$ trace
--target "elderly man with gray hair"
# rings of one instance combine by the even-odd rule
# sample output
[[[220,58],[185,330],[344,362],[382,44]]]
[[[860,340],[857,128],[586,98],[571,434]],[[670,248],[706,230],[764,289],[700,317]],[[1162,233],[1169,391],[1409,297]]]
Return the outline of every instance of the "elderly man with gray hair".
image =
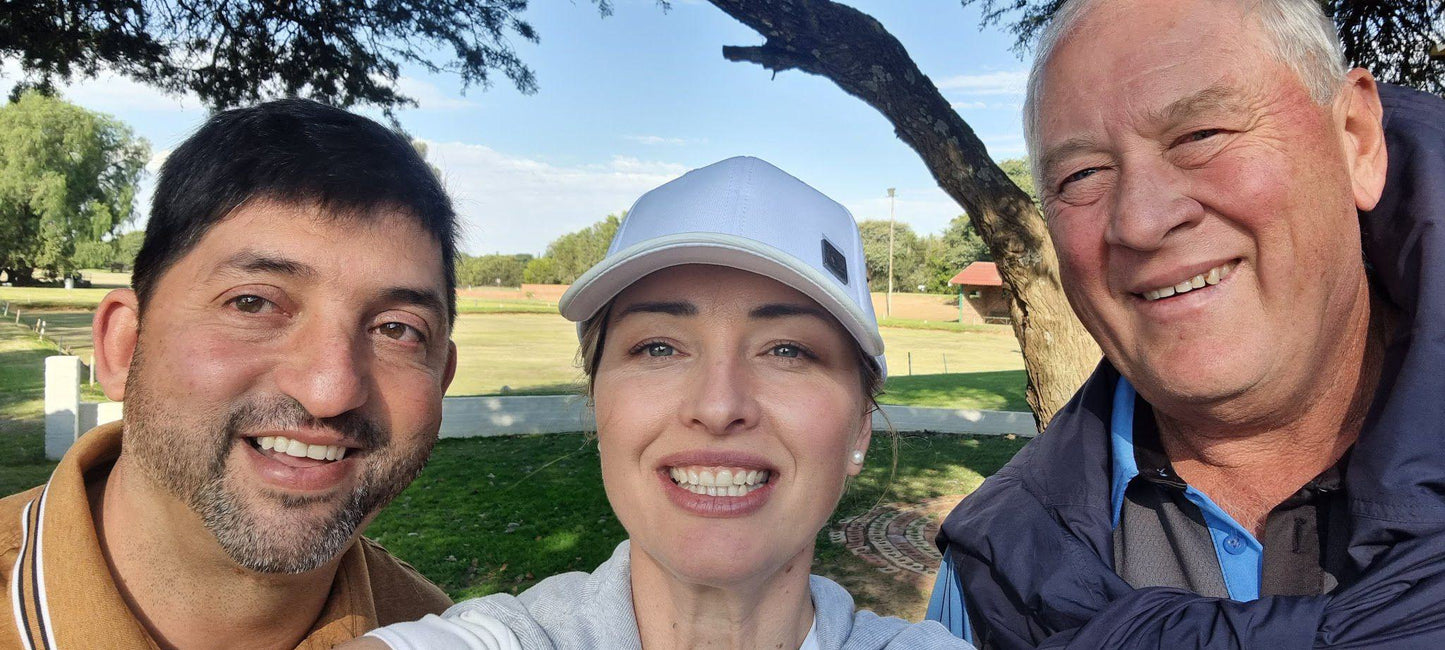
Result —
[[[929,614],[985,648],[1206,647],[1210,648],[1445,647],[1445,286],[1445,102],[1431,95],[1378,84],[1364,69],[1347,70],[1333,27],[1314,0],[1071,0],[1060,9],[1040,42],[1025,103],[1025,130],[1048,226],[1057,246],[1064,290],[1106,359],[1049,428],[948,516],[938,541],[946,556]]]

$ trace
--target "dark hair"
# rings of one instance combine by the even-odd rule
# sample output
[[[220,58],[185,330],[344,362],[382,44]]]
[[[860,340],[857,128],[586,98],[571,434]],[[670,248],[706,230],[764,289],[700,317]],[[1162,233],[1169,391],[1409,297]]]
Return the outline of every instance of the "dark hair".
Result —
[[[142,308],[163,273],[194,247],[210,229],[248,201],[267,200],[319,206],[324,214],[341,218],[367,219],[379,208],[401,209],[411,214],[440,245],[450,321],[455,319],[455,265],[457,227],[454,209],[434,171],[404,136],[367,118],[307,99],[283,99],[215,114],[167,158],[160,173],[143,244],[135,261],[132,283]]]

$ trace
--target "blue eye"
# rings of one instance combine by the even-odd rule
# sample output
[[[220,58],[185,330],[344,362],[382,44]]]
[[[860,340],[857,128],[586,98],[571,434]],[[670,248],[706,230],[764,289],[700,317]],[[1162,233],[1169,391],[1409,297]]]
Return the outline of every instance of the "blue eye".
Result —
[[[772,350],[776,357],[777,356],[788,358],[796,358],[804,355],[801,348],[795,345],[787,344],[783,344],[774,347]]]
[[[659,357],[672,356],[675,351],[673,347],[664,343],[650,343],[643,346],[648,355],[652,357]]]

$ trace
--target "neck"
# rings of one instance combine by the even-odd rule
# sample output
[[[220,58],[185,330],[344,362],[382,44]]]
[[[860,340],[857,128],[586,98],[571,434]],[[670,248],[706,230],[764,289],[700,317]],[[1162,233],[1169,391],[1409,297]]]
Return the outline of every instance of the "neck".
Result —
[[[1207,416],[1174,417],[1155,410],[1164,449],[1179,476],[1206,494],[1237,521],[1260,537],[1269,512],[1301,487],[1338,462],[1356,440],[1374,397],[1390,321],[1384,301],[1374,302],[1366,284],[1361,287],[1356,314],[1317,375],[1326,380],[1297,391],[1292,398],[1275,400],[1274,412],[1261,417]],[[1280,404],[1291,404],[1297,407],[1283,410]]]
[[[660,565],[634,544],[631,553],[633,603],[643,648],[778,648],[790,650],[800,647],[813,623],[814,612],[808,578],[813,551],[811,544],[770,575],[721,586],[704,585],[683,580]]]
[[[89,482],[90,502],[100,544],[118,589],[131,611],[162,648],[210,647],[293,648],[304,639],[323,609],[341,556],[316,571],[293,575],[260,574],[239,567],[227,556],[196,514],[163,487],[154,484],[122,454],[108,476]]]

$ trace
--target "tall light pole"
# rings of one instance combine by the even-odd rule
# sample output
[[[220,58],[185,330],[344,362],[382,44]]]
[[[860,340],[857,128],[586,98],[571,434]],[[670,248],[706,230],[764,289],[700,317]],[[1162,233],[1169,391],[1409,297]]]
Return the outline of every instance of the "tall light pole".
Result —
[[[894,210],[895,188],[888,188],[887,193],[890,200],[890,220],[889,243],[888,274],[888,285],[885,304],[885,317],[891,317],[891,301],[894,285],[893,268],[894,246]]]

